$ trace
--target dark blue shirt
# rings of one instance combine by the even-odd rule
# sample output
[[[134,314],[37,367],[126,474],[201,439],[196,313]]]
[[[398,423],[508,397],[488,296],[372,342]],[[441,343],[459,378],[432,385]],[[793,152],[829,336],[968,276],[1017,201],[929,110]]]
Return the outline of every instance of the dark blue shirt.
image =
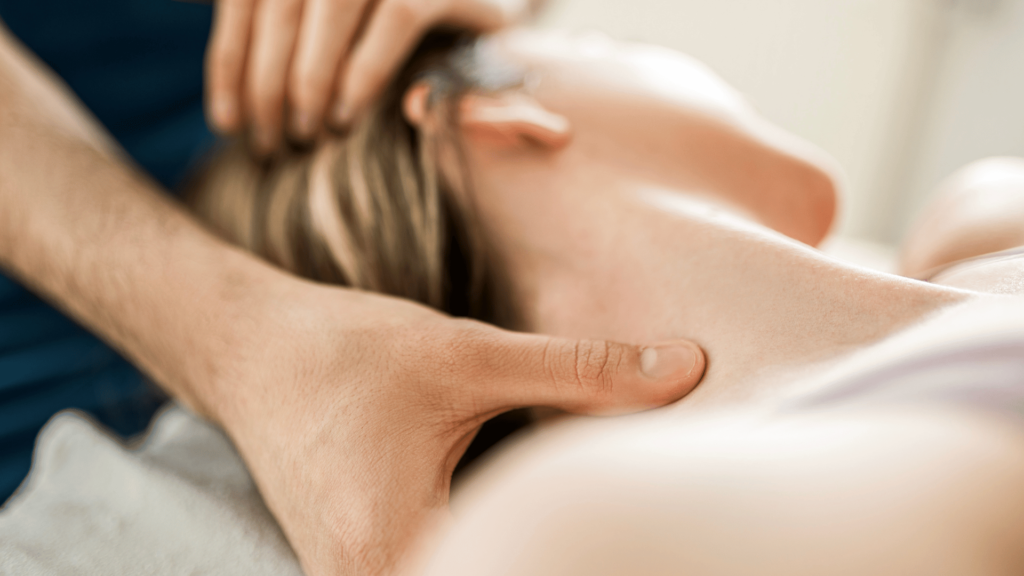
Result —
[[[202,63],[212,13],[209,6],[169,0],[0,0],[0,19],[18,37],[62,78],[143,169],[171,190],[213,140],[204,123],[202,107]],[[43,424],[56,412],[69,407],[84,410],[122,436],[142,431],[159,402],[159,395],[126,360],[81,327],[7,277],[0,275],[0,503],[8,497],[28,472],[33,441]]]

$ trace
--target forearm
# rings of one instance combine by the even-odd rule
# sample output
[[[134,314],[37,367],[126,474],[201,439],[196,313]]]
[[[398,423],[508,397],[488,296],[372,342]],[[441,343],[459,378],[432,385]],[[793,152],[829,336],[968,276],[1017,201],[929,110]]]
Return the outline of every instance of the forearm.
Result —
[[[69,95],[7,38],[0,39],[0,266],[117,347],[170,392],[211,417],[225,392],[215,386],[226,378],[217,372],[229,364],[217,362],[239,348],[240,325],[263,304],[254,287],[264,293],[283,280],[280,274],[210,235],[152,183],[122,162],[117,151]]]

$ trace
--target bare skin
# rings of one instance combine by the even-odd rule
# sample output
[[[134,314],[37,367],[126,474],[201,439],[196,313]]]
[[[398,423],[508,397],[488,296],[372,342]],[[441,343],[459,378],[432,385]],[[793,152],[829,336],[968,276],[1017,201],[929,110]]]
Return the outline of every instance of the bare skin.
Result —
[[[681,340],[645,347],[598,341],[581,342],[536,335],[515,334],[472,321],[454,319],[407,301],[301,281],[221,242],[124,161],[115,145],[52,75],[5,32],[0,29],[0,266],[114,345],[180,401],[224,427],[243,456],[265,500],[293,546],[307,574],[378,574],[391,572],[419,527],[446,512],[451,470],[485,419],[519,405],[543,404],[586,413],[636,410],[668,403],[692,389],[704,369],[699,348]]]
[[[517,296],[524,330],[547,334],[640,342],[686,334],[698,334],[710,360],[704,381],[680,408],[746,401],[759,395],[782,393],[777,383],[838,358],[968,297],[965,293],[895,276],[874,273],[838,262],[807,246],[822,240],[832,219],[836,196],[828,162],[822,155],[759,118],[729,87],[695,61],[657,48],[614,44],[606,40],[517,32],[496,37],[489,49],[531,71],[534,87],[505,94],[465,99],[463,129],[473,186],[470,199],[507,268]],[[416,120],[420,113],[415,89],[408,98],[407,112]]]
[[[207,55],[206,78],[208,116],[212,125],[226,134],[250,129],[254,151],[269,155],[282,144],[284,134],[297,141],[311,141],[327,126],[345,130],[384,88],[426,31],[438,25],[449,25],[482,32],[494,30],[524,20],[540,9],[543,0],[216,0],[215,18]]]
[[[922,216],[904,245],[900,273],[913,277],[927,277],[940,268],[954,262],[990,253],[998,252],[1024,245],[1024,166],[1024,158],[992,158],[976,162],[960,170],[941,185],[938,198]]]
[[[1023,437],[1018,429],[962,411],[882,408],[791,415],[783,418],[761,418],[739,413],[710,414],[700,419],[643,418],[616,423],[568,423],[540,432],[494,461],[455,501],[458,520],[420,574],[458,576],[486,573],[547,576],[696,573],[715,576],[840,574],[1011,576],[1022,569],[1019,484],[1024,478]]]
[[[767,127],[718,80],[690,60],[656,51],[586,38],[573,41],[512,34],[497,38],[493,49],[537,75],[528,90],[465,100],[463,129],[473,181],[470,196],[515,284],[526,329],[543,333],[636,341],[682,333],[699,334],[709,360],[706,378],[695,392],[671,407],[621,423],[575,422],[546,429],[498,461],[466,489],[464,514],[426,567],[426,574],[763,574],[1014,574],[1022,568],[1018,487],[1024,476],[1020,430],[962,412],[931,409],[867,410],[765,417],[781,400],[881,362],[988,329],[1024,325],[1024,306],[1018,298],[991,296],[870,271],[838,262],[777,232],[813,243],[821,239],[832,216],[830,169],[810,151]],[[406,101],[409,118],[429,130],[432,120],[412,91]],[[992,286],[980,280],[970,287],[984,291]],[[659,86],[641,78],[663,78]]]

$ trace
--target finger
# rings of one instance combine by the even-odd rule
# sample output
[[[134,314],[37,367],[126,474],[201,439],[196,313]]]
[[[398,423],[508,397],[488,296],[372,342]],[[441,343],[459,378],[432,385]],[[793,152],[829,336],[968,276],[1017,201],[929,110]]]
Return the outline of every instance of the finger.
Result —
[[[215,129],[227,133],[235,132],[239,127],[241,120],[241,87],[252,22],[253,7],[255,0],[220,0],[215,4],[213,30],[207,49],[205,70],[206,74],[207,110],[209,121]]]
[[[481,32],[496,30],[517,20],[525,14],[529,4],[520,0],[499,2],[475,0],[451,0],[435,2],[425,2],[414,0],[385,0],[371,19],[370,25],[354,50],[337,88],[338,97],[332,106],[331,122],[340,127],[348,126],[385,87],[411,52],[426,30],[440,23]]]
[[[287,97],[291,110],[290,130],[294,138],[306,140],[313,136],[321,122],[329,100],[332,95],[343,55],[349,46],[368,3],[364,0],[311,0],[304,9],[300,31],[291,68]]]
[[[366,31],[354,46],[336,91],[340,95],[332,105],[331,122],[336,126],[342,128],[349,126],[353,119],[380,93],[430,25],[435,21],[434,3],[421,0],[384,0],[370,17]]]
[[[637,346],[603,341],[573,340],[503,332],[489,342],[485,349],[473,355],[479,365],[473,367],[478,374],[469,383],[475,408],[482,411],[497,411],[530,406],[549,406],[577,413],[599,414],[620,413],[653,408],[677,400],[691,391],[700,381],[705,369],[705,355],[695,343],[682,340],[668,341],[650,346]]]
[[[439,16],[439,22],[458,28],[472,30],[478,32],[489,32],[499,29],[523,18],[529,9],[529,2],[521,0],[484,1],[478,0],[450,0],[447,4],[445,9]]]
[[[252,124],[254,149],[261,154],[268,154],[278,146],[281,138],[284,104],[285,85],[301,18],[302,0],[260,0],[254,15],[251,51],[248,63],[245,91],[246,105]]]

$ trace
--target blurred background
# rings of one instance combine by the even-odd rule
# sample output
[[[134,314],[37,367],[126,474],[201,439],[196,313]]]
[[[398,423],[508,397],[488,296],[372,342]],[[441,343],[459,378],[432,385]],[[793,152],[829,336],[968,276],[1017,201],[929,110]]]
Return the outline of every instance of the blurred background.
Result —
[[[1024,0],[553,0],[541,25],[574,29],[600,29],[617,38],[670,46],[701,59],[742,92],[769,119],[827,150],[845,169],[846,194],[838,232],[842,235],[888,245],[897,244],[943,178],[970,161],[993,155],[1024,155]]]

